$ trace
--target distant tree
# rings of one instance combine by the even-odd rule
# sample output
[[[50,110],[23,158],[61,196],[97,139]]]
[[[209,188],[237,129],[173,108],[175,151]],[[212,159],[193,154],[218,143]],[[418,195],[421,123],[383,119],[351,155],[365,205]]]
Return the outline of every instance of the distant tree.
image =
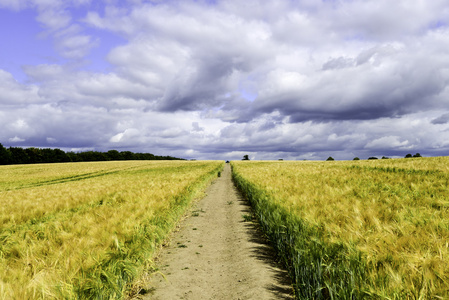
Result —
[[[390,159],[388,157],[384,156],[383,155],[381,159]]]
[[[39,149],[41,157],[43,163],[51,163],[58,162],[57,158],[55,157],[56,155],[54,150],[49,148],[45,148],[43,149]],[[62,151],[61,149],[60,151]]]
[[[17,147],[10,147],[9,150],[11,157],[11,163],[14,164],[25,164],[30,163],[30,160],[27,153],[23,148]]]
[[[134,153],[134,160],[145,160],[145,154],[141,153]]]
[[[82,161],[79,155],[76,153],[72,151],[66,153],[68,157],[70,160],[70,161],[74,162],[78,162]]]
[[[119,152],[120,151],[114,150],[110,150],[106,153],[110,160],[121,160],[122,158]]]
[[[135,159],[134,154],[130,151],[124,151],[120,152],[120,154],[122,158],[122,159],[127,160],[131,160]]]
[[[42,153],[40,149],[32,147],[25,149],[25,151],[28,156],[28,163],[42,163],[43,161]]]
[[[149,160],[153,160],[155,159],[155,155],[154,155],[150,153],[145,153],[146,159]],[[175,159],[179,159],[177,158],[172,158]]]
[[[417,158],[418,157],[422,157],[420,153],[415,153],[417,154],[413,155],[413,157]]]
[[[248,155],[244,155],[242,160],[250,160]]]
[[[334,158],[330,156],[331,157],[328,157],[326,161],[334,161]]]
[[[354,160],[360,160],[360,158],[358,157],[354,157],[353,161]]]
[[[81,161],[104,161],[108,160],[108,158],[106,154],[101,152],[95,151],[88,151],[84,152],[81,152],[77,154]]]
[[[0,165],[5,165],[10,163],[10,154],[8,150],[0,143]]]
[[[57,149],[53,149],[53,152],[54,162],[71,162],[71,160],[69,156],[63,150],[56,148]]]
[[[168,156],[156,156],[150,153],[135,153],[128,151],[119,152],[116,150],[111,150],[107,152],[89,151],[76,153],[72,151],[67,153],[62,150],[57,148],[53,149],[47,148],[42,149],[33,147],[24,149],[19,147],[11,147],[7,150],[0,142],[0,165],[5,164],[17,164],[40,163],[76,162],[83,161],[97,161],[120,160],[182,160],[184,159]]]
[[[369,157],[368,160],[376,160],[379,158],[375,157]]]
[[[407,158],[412,158],[413,157],[412,154],[408,154],[404,157]]]

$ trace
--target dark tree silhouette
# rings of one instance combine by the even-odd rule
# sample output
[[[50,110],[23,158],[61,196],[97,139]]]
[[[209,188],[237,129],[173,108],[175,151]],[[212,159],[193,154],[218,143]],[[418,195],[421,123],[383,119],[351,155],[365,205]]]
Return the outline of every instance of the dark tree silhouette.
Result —
[[[110,150],[107,152],[89,151],[77,153],[73,152],[65,152],[59,148],[54,149],[46,148],[43,149],[32,147],[25,149],[18,147],[11,147],[7,150],[0,142],[0,165],[13,164],[44,163],[71,162],[88,161],[99,161],[122,160],[182,160],[182,159],[169,156],[156,156],[150,153],[134,153],[130,151],[125,151],[119,152],[116,150]]]
[[[10,163],[10,154],[8,150],[0,143],[0,165],[5,165]]]

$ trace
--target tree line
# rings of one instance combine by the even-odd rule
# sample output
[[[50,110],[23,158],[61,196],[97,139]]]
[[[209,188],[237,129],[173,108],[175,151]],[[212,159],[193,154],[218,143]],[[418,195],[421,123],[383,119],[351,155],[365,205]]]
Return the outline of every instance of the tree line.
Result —
[[[415,155],[410,154],[406,154],[405,157],[406,158],[420,158],[422,157],[420,153],[416,153]],[[330,156],[330,157],[327,158],[326,161],[334,161],[334,158]],[[376,160],[379,158],[375,157],[369,157],[368,160]],[[381,159],[389,159],[389,157],[384,156],[383,155]],[[356,157],[352,160],[360,160],[360,158],[358,157]]]
[[[130,151],[124,151],[110,150],[106,152],[93,151],[77,152],[65,152],[61,149],[41,148],[32,147],[28,148],[13,147],[5,148],[0,142],[0,165],[15,164],[51,163],[66,162],[101,161],[124,160],[182,160],[182,159],[169,156],[157,156],[150,153],[134,153]]]

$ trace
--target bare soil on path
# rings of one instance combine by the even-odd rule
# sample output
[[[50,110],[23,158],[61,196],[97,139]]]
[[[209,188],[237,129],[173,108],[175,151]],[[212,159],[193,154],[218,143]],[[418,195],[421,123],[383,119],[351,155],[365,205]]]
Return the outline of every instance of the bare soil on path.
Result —
[[[194,204],[188,217],[181,224],[181,229],[173,235],[169,246],[162,249],[157,261],[160,272],[153,274],[146,289],[149,293],[145,295],[143,299],[265,299],[294,299],[291,283],[286,271],[280,268],[275,259],[275,254],[257,228],[257,224],[248,220],[247,216],[251,216],[251,210],[246,200],[242,199],[232,181],[230,167],[227,163],[221,176],[205,191],[207,196]]]

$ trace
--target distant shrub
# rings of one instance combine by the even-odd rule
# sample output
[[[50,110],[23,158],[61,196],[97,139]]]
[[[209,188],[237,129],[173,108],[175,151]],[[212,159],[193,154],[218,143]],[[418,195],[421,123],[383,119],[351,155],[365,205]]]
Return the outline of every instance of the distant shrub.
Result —
[[[384,156],[383,155],[381,159],[390,159],[388,157]]]
[[[379,158],[375,157],[369,157],[368,160],[376,160]]]
[[[420,153],[416,153],[416,154],[412,156],[416,158],[417,157],[422,157]]]
[[[333,159],[330,155],[330,157],[328,157],[326,161],[334,161],[334,157]]]
[[[354,160],[360,160],[360,158],[358,157],[354,157],[353,161]]]
[[[404,157],[407,158],[412,158],[413,157],[412,154],[408,154]]]

